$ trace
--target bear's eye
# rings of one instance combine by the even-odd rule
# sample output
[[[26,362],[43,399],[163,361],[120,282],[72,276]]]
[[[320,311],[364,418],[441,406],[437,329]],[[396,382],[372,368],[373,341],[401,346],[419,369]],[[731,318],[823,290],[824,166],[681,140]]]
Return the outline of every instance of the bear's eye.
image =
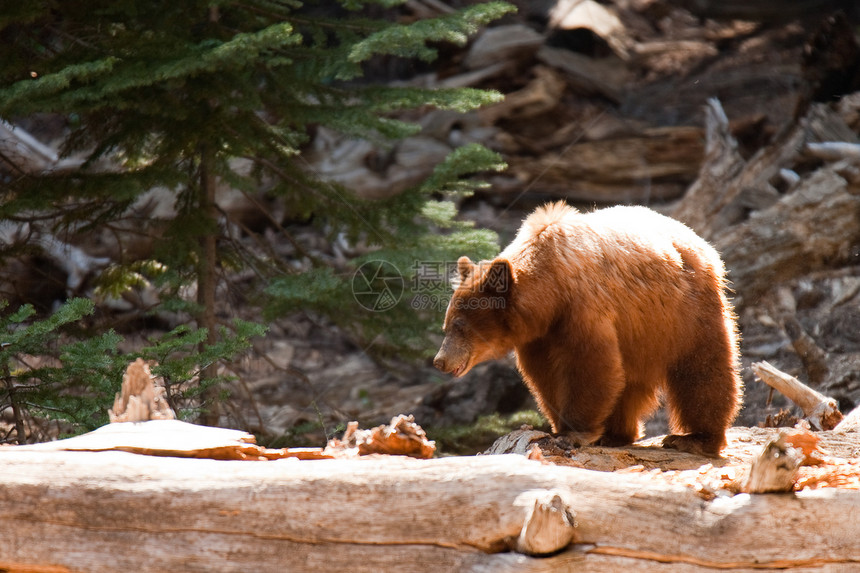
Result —
[[[455,318],[452,322],[452,327],[457,330],[461,331],[465,329],[466,323],[465,319],[461,317],[457,317],[459,318]]]

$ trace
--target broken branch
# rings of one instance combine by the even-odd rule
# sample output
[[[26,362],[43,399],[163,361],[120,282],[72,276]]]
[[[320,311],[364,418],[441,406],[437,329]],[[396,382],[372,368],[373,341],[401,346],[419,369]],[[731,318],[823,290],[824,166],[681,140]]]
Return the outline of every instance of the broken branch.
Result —
[[[836,400],[825,396],[804,384],[796,378],[779,370],[767,362],[763,361],[752,364],[753,370],[758,379],[779,391],[799,406],[812,427],[817,430],[830,430],[836,427],[843,417]]]

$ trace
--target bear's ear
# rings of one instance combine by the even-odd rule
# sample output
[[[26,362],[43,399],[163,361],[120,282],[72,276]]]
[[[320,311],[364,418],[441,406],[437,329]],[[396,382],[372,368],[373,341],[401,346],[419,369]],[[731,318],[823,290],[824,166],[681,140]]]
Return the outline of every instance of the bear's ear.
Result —
[[[496,259],[491,262],[482,282],[482,287],[484,291],[502,295],[508,294],[513,286],[514,282],[514,278],[513,269],[510,262],[506,259]]]
[[[460,282],[467,280],[473,274],[475,266],[474,264],[468,256],[461,256],[457,262],[458,273]]]

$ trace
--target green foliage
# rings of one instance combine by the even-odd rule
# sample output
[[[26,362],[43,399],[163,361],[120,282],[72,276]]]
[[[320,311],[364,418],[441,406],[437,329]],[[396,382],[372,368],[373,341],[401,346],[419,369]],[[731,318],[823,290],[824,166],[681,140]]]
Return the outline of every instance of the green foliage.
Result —
[[[35,229],[83,234],[111,224],[114,233],[143,233],[153,240],[153,249],[139,260],[119,260],[100,276],[97,295],[117,297],[128,290],[154,283],[161,291],[161,310],[183,311],[199,328],[181,327],[150,343],[140,354],[158,361],[173,398],[195,402],[202,390],[219,382],[210,373],[200,378],[202,369],[245,348],[250,337],[262,334],[260,326],[234,322],[230,331],[201,328],[215,314],[201,303],[180,298],[183,288],[196,283],[199,292],[213,292],[210,270],[248,263],[259,271],[269,319],[309,309],[331,316],[371,348],[383,352],[426,353],[428,328],[437,326],[442,300],[433,305],[414,305],[421,262],[447,262],[464,253],[477,258],[491,256],[497,248],[495,236],[457,221],[453,201],[483,186],[478,175],[505,167],[498,155],[473,144],[454,151],[426,181],[392,198],[376,201],[361,199],[347,188],[324,180],[305,168],[299,153],[319,125],[353,136],[384,142],[418,132],[419,125],[394,117],[396,112],[430,106],[462,112],[501,100],[499,93],[470,89],[433,89],[378,85],[362,79],[367,65],[377,55],[432,60],[439,41],[463,45],[478,28],[514,9],[503,2],[478,3],[437,18],[398,24],[391,11],[403,3],[396,0],[317,2],[290,0],[122,0],[65,0],[61,2],[14,2],[0,9],[0,40],[5,48],[0,63],[0,118],[14,119],[52,112],[65,118],[64,155],[84,157],[83,167],[69,173],[22,173],[1,182],[0,218],[30,220]],[[372,252],[337,263],[316,259],[301,273],[271,259],[260,263],[260,252],[227,251],[223,221],[210,201],[216,179],[245,191],[256,191],[263,183],[294,219],[309,219],[334,237],[365,245]],[[82,402],[104,405],[116,387],[118,362],[125,359],[110,349],[116,334],[94,334],[53,354],[66,365],[81,362],[74,385],[82,400],[72,408],[44,393],[31,403],[86,428],[101,418]],[[400,303],[383,312],[364,309],[355,299],[351,283],[362,263],[385,260],[399,270],[405,286]],[[170,191],[176,199],[176,216],[157,221],[129,220],[128,206],[156,186]],[[87,314],[71,301],[61,313],[9,334],[46,337]],[[219,260],[209,260],[205,246],[219,239]],[[27,352],[17,338],[5,358]],[[252,167],[237,169],[235,159],[244,158]],[[87,352],[92,352],[92,371],[85,370]],[[432,286],[441,298],[445,285]],[[54,381],[37,386],[54,389]],[[38,373],[46,381],[52,373]]]
[[[122,373],[122,367],[117,361],[118,355],[116,347],[120,339],[114,332],[110,331],[75,342],[69,343],[68,329],[94,312],[94,303],[85,299],[71,299],[48,318],[40,320],[34,319],[35,312],[31,306],[24,306],[12,313],[4,313],[0,318],[0,362],[4,384],[1,405],[5,407],[12,407],[21,419],[26,411],[31,415],[65,420],[85,428],[92,428],[107,421],[107,408],[111,403]]]
[[[214,344],[200,346],[207,340],[207,332],[203,329],[193,329],[184,325],[176,328],[164,335],[150,338],[149,345],[143,348],[137,353],[147,361],[154,361],[158,365],[152,368],[153,375],[162,377],[167,393],[168,401],[174,409],[179,410],[180,417],[189,418],[212,405],[205,402],[204,395],[206,390],[228,381],[230,377],[220,376],[212,378],[203,377],[206,367],[223,359],[239,355],[251,347],[251,339],[265,335],[267,328],[258,324],[235,319],[229,328],[221,326],[218,341]]]
[[[61,420],[78,430],[92,430],[108,421],[108,413],[127,365],[139,356],[158,363],[153,374],[163,377],[171,404],[186,418],[206,405],[199,397],[206,388],[224,382],[226,378],[198,379],[207,364],[243,353],[250,347],[252,338],[264,335],[266,329],[259,325],[238,320],[234,321],[230,330],[223,328],[217,344],[200,346],[206,339],[207,331],[182,326],[161,337],[150,339],[148,345],[134,352],[122,354],[118,349],[123,338],[112,330],[97,335],[80,331],[81,321],[94,313],[94,305],[90,300],[78,298],[67,301],[46,319],[36,319],[32,306],[23,306],[14,312],[0,314],[0,365],[4,384],[0,396],[0,407],[11,407],[22,422],[33,417]]]
[[[385,54],[407,57],[414,57],[426,61],[433,61],[438,55],[438,51],[427,44],[434,42],[448,42],[458,45],[464,45],[470,35],[474,34],[479,28],[513,11],[514,7],[510,4],[499,2],[488,3],[471,6],[463,10],[437,18],[423,20],[407,25],[394,25],[386,27],[354,45],[349,54],[350,61],[357,62],[365,61],[374,55]]]
[[[111,297],[118,298],[125,292],[135,288],[145,288],[149,283],[149,278],[155,278],[163,276],[167,270],[161,262],[150,259],[135,261],[125,265],[113,264],[108,266],[100,275],[94,294],[98,297]]]

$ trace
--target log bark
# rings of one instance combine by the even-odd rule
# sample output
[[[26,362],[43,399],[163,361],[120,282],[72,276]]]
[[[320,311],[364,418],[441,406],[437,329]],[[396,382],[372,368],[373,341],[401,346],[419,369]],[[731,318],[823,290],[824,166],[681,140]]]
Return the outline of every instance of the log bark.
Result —
[[[835,570],[860,561],[860,491],[821,489],[782,495],[738,495],[705,501],[692,488],[658,482],[643,474],[600,472],[545,464],[512,455],[417,460],[401,457],[349,460],[243,462],[142,456],[123,452],[40,452],[10,447],[0,449],[0,469],[4,477],[0,490],[0,568],[12,570],[143,571],[385,571],[408,565],[412,571],[594,571],[617,570],[690,571],[803,567]],[[574,545],[554,556],[540,559],[513,552],[535,507],[564,515],[558,523],[575,516]]]
[[[536,158],[521,156],[509,158],[509,171],[528,188],[535,192],[548,193],[574,200],[595,200],[608,203],[619,202],[646,203],[674,199],[683,193],[686,182],[693,179],[702,156],[701,129],[693,127],[669,127],[645,130],[631,136],[597,141],[571,142],[558,152],[547,152]]]

